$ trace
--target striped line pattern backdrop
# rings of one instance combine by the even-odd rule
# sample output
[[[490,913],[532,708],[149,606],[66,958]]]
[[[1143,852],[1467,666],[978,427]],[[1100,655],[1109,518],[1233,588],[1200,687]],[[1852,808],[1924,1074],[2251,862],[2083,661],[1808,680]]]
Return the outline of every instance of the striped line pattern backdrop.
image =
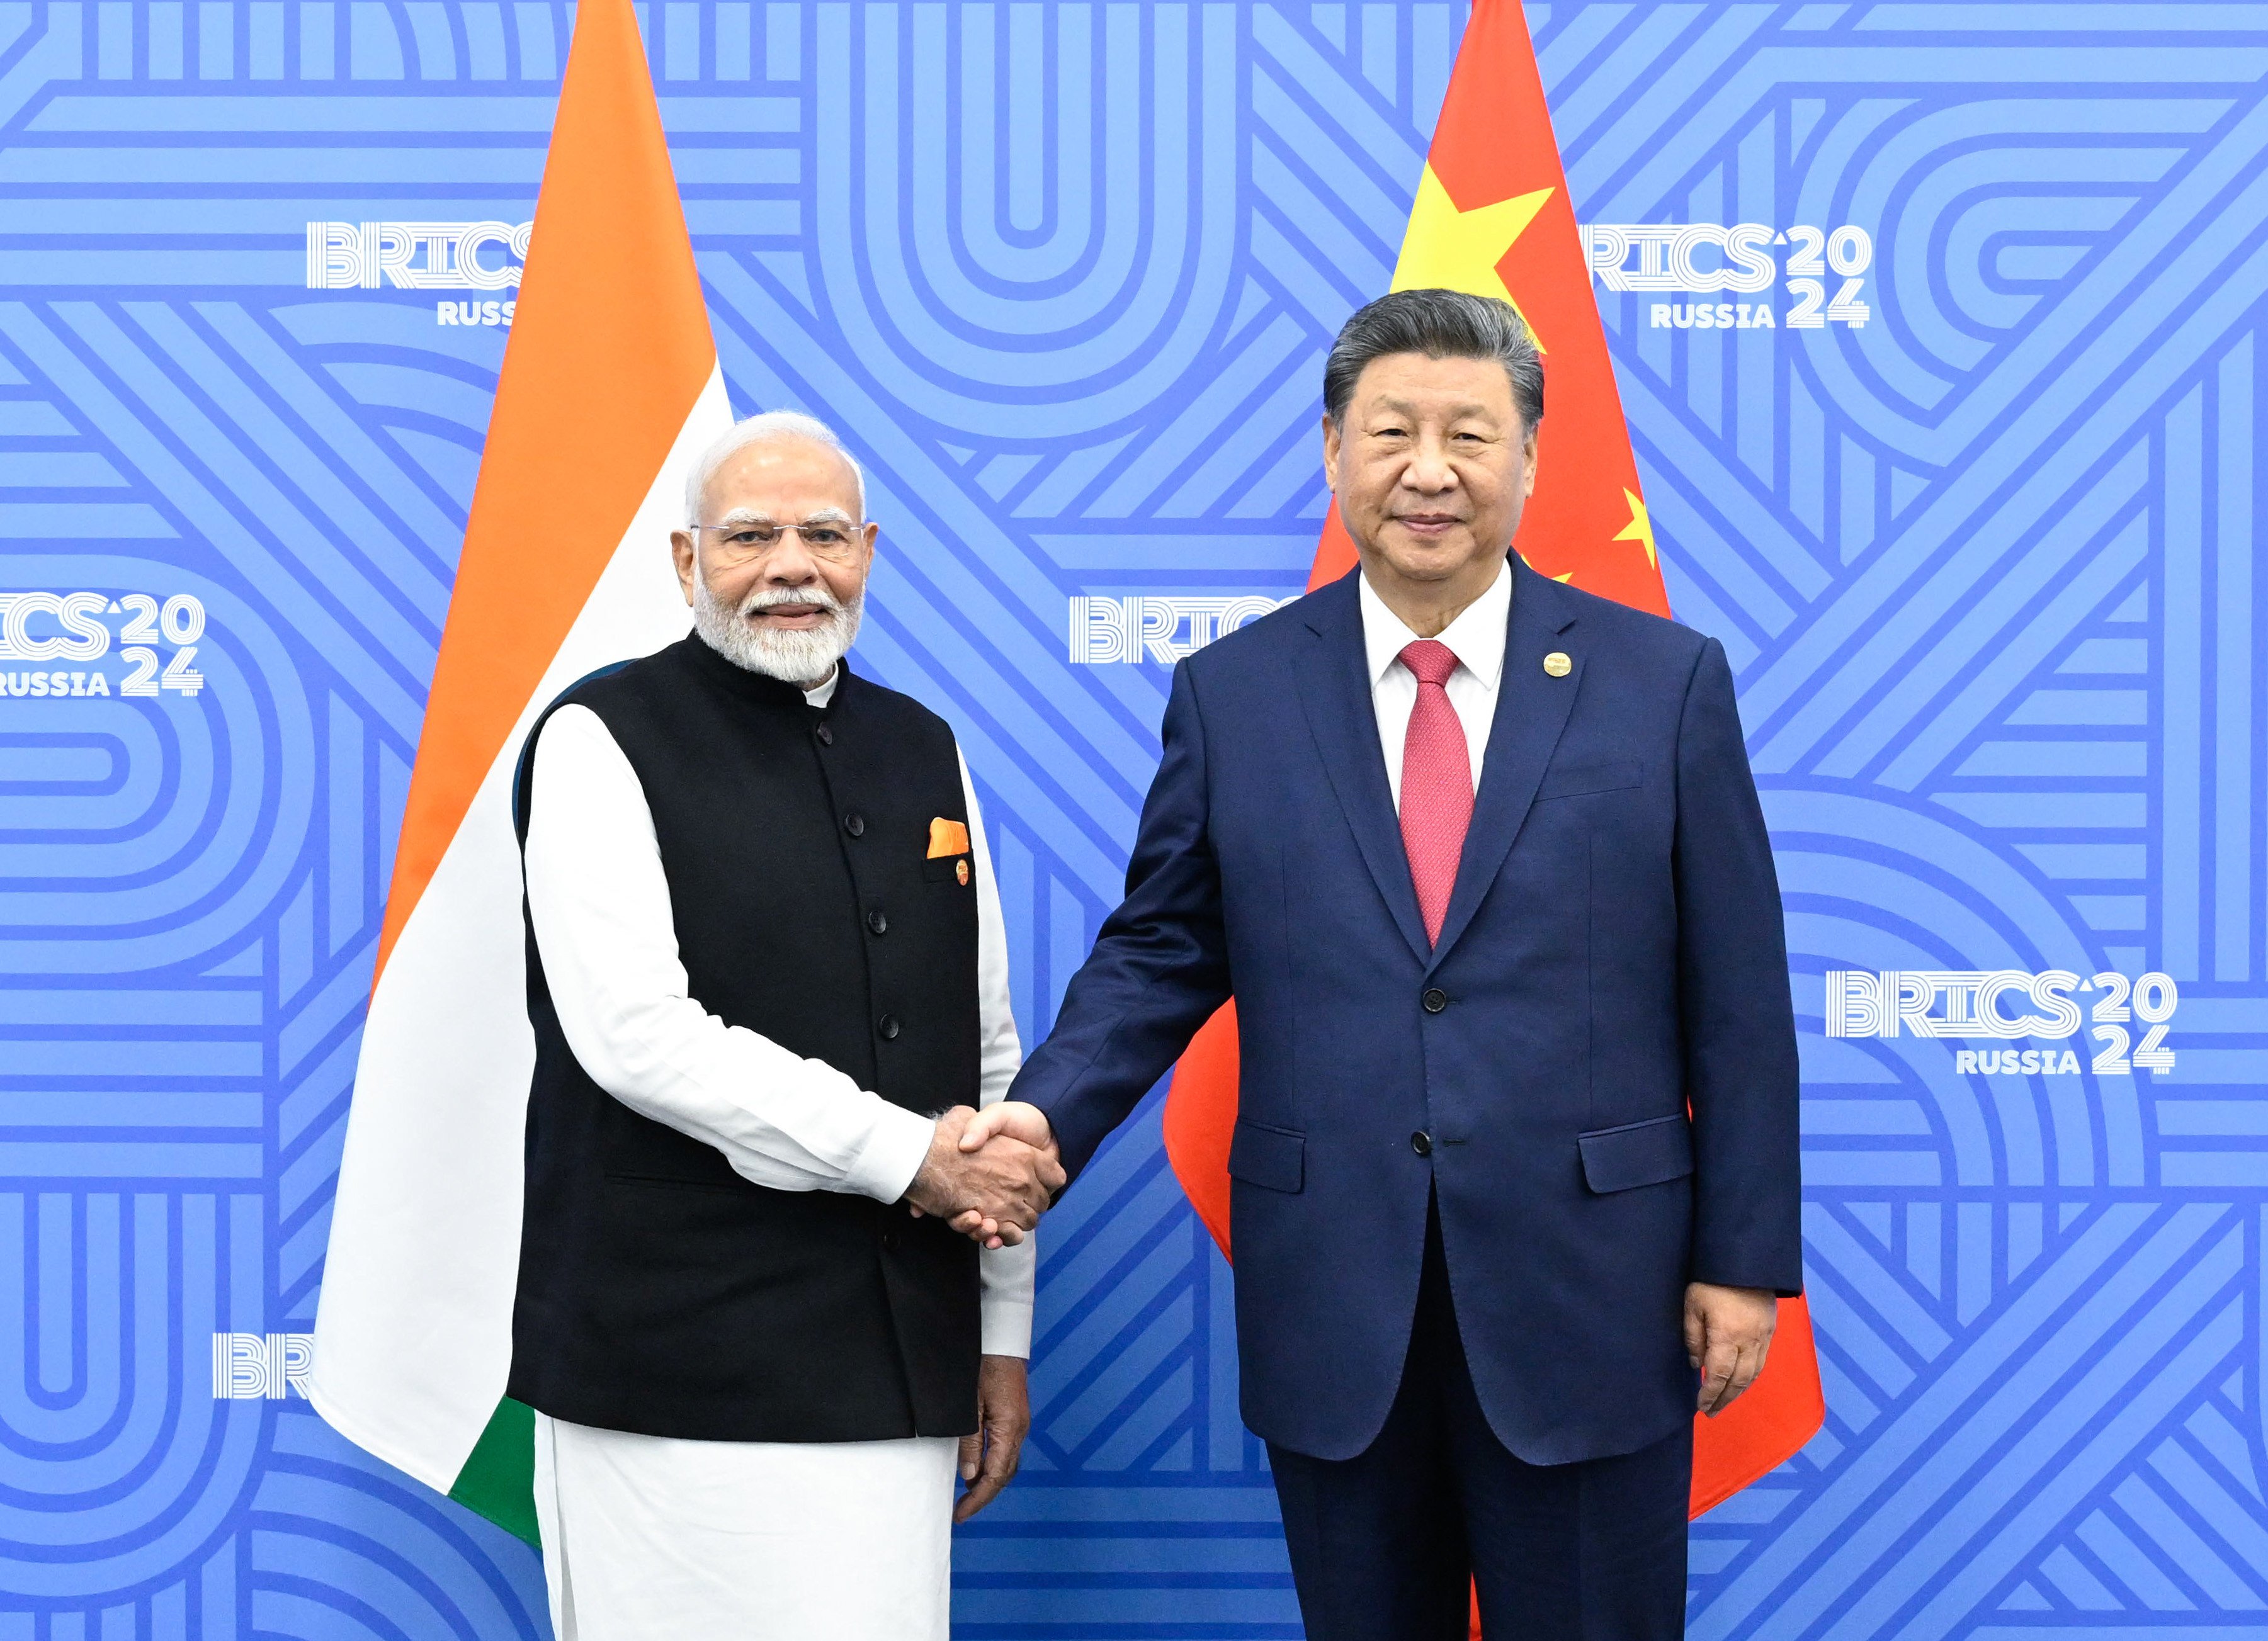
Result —
[[[1791,1641],[2267,1634],[2268,718],[2256,545],[2268,267],[2268,5],[1733,3],[1533,4],[1528,10],[1583,222],[1862,224],[1874,243],[1866,327],[1715,332],[1653,324],[1651,296],[1601,291],[1675,606],[1731,653],[1784,873],[1805,1055],[1808,1256],[1830,1416],[1805,1454],[1695,1527],[1693,1633]],[[0,1641],[534,1637],[548,1628],[534,1553],[347,1446],[294,1399],[216,1400],[210,1336],[309,1328],[384,882],[505,333],[438,323],[432,291],[308,289],[306,223],[526,220],[573,9],[524,0],[6,0],[0,4],[0,589],[197,597],[199,695],[0,702]],[[1114,893],[1156,749],[1167,667],[1070,660],[1070,599],[1296,592],[1322,511],[1315,432],[1321,351],[1351,307],[1384,289],[1463,17],[1442,3],[659,4],[641,12],[735,408],[803,405],[837,423],[869,464],[884,544],[864,659],[956,722],[996,831],[1023,1028],[1036,1038]],[[1227,1275],[1164,1167],[1153,1107],[1111,1146],[1045,1233],[1034,1434],[1023,1479],[958,1544],[960,1637],[1270,1641],[1300,1633],[1263,1456],[1238,1422]],[[1948,1043],[1823,1035],[1827,969],[2163,970],[2181,985],[2173,1074],[1957,1075]]]

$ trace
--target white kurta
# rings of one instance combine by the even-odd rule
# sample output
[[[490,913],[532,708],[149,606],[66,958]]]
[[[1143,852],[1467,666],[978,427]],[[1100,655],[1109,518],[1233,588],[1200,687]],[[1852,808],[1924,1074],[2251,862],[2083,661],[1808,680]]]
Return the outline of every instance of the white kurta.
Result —
[[[555,1630],[562,1641],[638,1641],[696,1636],[735,1641],[943,1641],[947,1633],[950,1518],[956,1443],[948,1438],[847,1444],[697,1442],[585,1428],[537,1416],[536,1498]],[[571,705],[551,715],[539,740],[526,855],[528,907],[546,977],[567,1043],[593,1081],[636,1110],[718,1149],[741,1175],[772,1188],[850,1191],[895,1203],[924,1160],[933,1126],[829,1067],[715,1018],[690,997],[650,811],[631,766],[595,713]],[[982,1104],[1001,1099],[1020,1065],[998,889],[980,814],[964,762],[961,772],[976,872]],[[1036,1247],[983,1253],[982,1348],[986,1354],[1028,1355]],[[835,694],[833,679],[806,698],[824,708]]]

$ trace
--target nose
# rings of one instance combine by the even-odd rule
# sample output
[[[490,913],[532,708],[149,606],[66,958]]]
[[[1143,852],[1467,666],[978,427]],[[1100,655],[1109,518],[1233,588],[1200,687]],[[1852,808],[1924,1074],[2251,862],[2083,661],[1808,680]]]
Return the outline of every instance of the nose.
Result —
[[[1406,487],[1432,496],[1454,488],[1458,479],[1444,441],[1435,434],[1422,434],[1411,449],[1400,482]]]
[[[797,587],[809,585],[819,578],[816,562],[804,547],[799,534],[786,533],[765,556],[763,563],[764,579],[770,585]]]

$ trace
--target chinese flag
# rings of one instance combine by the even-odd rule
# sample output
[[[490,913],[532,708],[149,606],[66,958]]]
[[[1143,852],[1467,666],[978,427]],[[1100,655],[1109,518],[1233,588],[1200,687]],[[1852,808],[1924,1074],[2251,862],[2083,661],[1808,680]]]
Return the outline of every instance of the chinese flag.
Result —
[[[1476,0],[1400,252],[1394,289],[1448,287],[1509,298],[1521,313],[1545,356],[1547,416],[1535,489],[1515,545],[1532,568],[1602,596],[1667,616],[1669,609],[1601,320],[1519,0]],[[1697,1419],[1691,1512],[1700,1514],[1794,1454],[1822,1424],[1824,1408],[1808,1313],[1802,1299],[1785,1300],[1767,1370],[1732,1409],[1714,1420]],[[1197,1034],[1174,1071],[1164,1118],[1165,1143],[1179,1182],[1226,1255],[1230,1249],[1228,1152],[1237,1107],[1238,1045],[1233,1002]],[[1344,575],[1357,559],[1334,506],[1323,526],[1309,588]]]

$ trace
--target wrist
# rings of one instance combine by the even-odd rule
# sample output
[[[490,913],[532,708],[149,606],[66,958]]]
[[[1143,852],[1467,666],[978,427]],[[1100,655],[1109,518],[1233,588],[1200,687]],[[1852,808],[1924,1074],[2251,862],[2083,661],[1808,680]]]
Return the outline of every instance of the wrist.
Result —
[[[926,1185],[934,1186],[940,1124],[899,1107],[882,1105],[865,1139],[844,1170],[843,1188],[888,1204],[912,1198]]]

